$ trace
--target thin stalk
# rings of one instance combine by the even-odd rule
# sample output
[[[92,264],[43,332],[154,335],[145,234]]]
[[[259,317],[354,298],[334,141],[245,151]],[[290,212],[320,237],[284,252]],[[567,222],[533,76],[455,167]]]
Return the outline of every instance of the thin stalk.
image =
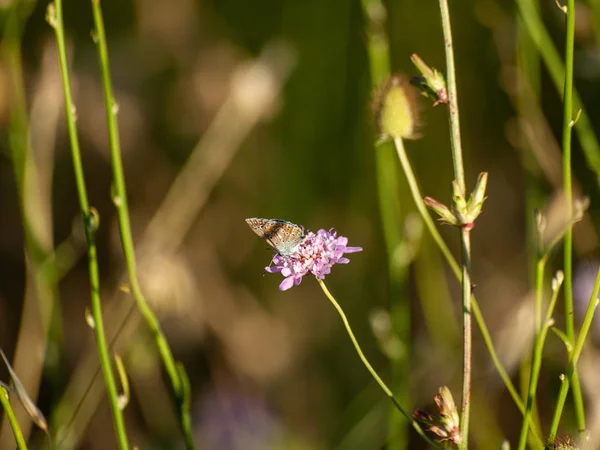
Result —
[[[470,272],[471,272],[470,247],[470,231],[464,226],[461,230],[462,270],[462,296],[463,318],[463,380],[462,403],[462,411],[460,423],[460,432],[462,439],[459,445],[459,449],[466,450],[468,447],[468,441],[470,410],[471,384],[472,362],[472,288]]]
[[[113,173],[114,193],[113,201],[117,209],[119,226],[122,245],[133,297],[151,332],[167,373],[177,404],[180,423],[187,448],[194,449],[191,427],[191,419],[189,407],[188,391],[184,387],[177,365],[167,341],[161,329],[159,321],[147,303],[140,288],[137,273],[135,254],[130,223],[126,188],[122,162],[117,120],[118,106],[113,96],[104,23],[99,0],[92,0],[93,13],[101,72],[108,128]]]
[[[535,405],[535,400],[542,360],[544,344],[549,330],[553,323],[552,317],[557,300],[559,291],[559,285],[553,291],[552,297],[546,313],[544,322],[539,330],[536,334],[536,338],[532,360],[531,371],[528,390],[526,411],[524,416],[519,441],[518,450],[524,450],[527,442],[528,432],[532,418],[533,409]],[[538,272],[542,280],[546,258],[542,256],[538,264]]]
[[[449,120],[451,135],[452,156],[455,178],[463,195],[466,195],[466,189],[460,132],[460,124],[457,97],[456,76],[451,25],[448,4],[447,0],[439,0],[442,23],[446,61],[446,70],[447,86],[449,105]]]
[[[393,147],[376,148],[376,162],[380,212],[387,252],[388,266],[389,306],[393,334],[404,343],[410,343],[411,325],[410,303],[408,292],[408,274],[409,264],[399,261],[397,250],[402,246],[402,235],[404,227],[400,207],[399,169],[395,163],[395,157]],[[410,384],[410,350],[408,344],[401,357],[390,359],[390,365],[391,385],[399,398],[404,404],[411,405]],[[388,429],[389,440],[388,444],[389,450],[401,450],[407,448],[408,428],[403,418],[394,407],[390,406]]]
[[[533,41],[526,29],[521,18],[517,16],[516,62],[517,66],[516,76],[518,87],[515,98],[517,110],[521,120],[529,124],[533,119],[530,104],[532,99],[540,98],[540,73],[541,59]],[[532,283],[536,288],[535,307],[535,336],[537,337],[541,324],[541,297],[537,295],[543,287],[543,279],[540,279],[538,271],[539,253],[535,236],[536,230],[534,215],[529,213],[537,207],[540,199],[540,187],[537,179],[528,168],[531,164],[532,154],[532,149],[529,145],[528,152],[520,152],[525,184],[526,237],[527,246],[526,247]],[[520,388],[522,397],[526,402],[530,375],[532,366],[533,345],[531,351],[531,355],[522,359],[520,366]],[[538,429],[540,423],[535,402],[533,408],[533,418]],[[540,7],[539,0],[529,0],[537,11]],[[526,132],[521,132],[522,137],[526,138]]]
[[[468,449],[468,440],[470,415],[471,377],[472,343],[472,306],[471,265],[470,231],[464,226],[461,230],[462,298],[463,328],[463,384],[460,426],[461,442],[458,449],[464,450]],[[439,0],[446,57],[446,73],[449,104],[449,121],[450,127],[452,156],[455,178],[461,193],[466,199],[466,190],[460,131],[459,109],[457,99],[456,76],[450,16],[447,0]]]
[[[461,269],[439,232],[432,218],[422,200],[423,197],[421,193],[415,176],[401,139],[394,140],[400,162],[406,177],[415,204],[428,230],[450,267],[457,279],[461,280]],[[486,347],[496,369],[515,404],[523,415],[525,411],[525,406],[509,375],[503,366],[494,348],[490,333],[486,325],[475,297],[473,294],[472,299],[472,309],[473,315],[482,335]],[[539,432],[532,426],[532,432],[539,444],[543,446]]]
[[[542,326],[542,317],[543,295],[543,288],[545,269],[545,264],[548,258],[541,256],[538,260],[536,264],[535,285],[535,310],[534,314],[535,320],[535,332],[536,340],[540,333]]]
[[[520,369],[522,397],[527,404],[526,414],[524,415],[524,421],[535,421],[535,425],[539,430],[540,422],[535,397],[531,400],[533,404],[529,405],[529,399],[531,394],[532,384],[532,377],[539,376],[535,372],[534,363],[533,359],[536,351],[536,343],[540,335],[542,327],[543,288],[544,287],[545,265],[548,257],[541,254],[539,250],[536,255],[535,272],[535,288],[534,311],[534,332],[533,347],[531,350],[531,355],[527,358],[523,359]],[[531,418],[525,416],[530,416]]]
[[[600,289],[600,271],[599,269],[596,279],[594,287],[588,306],[578,337],[570,356],[566,376],[562,381],[549,433],[547,441],[551,445],[555,440],[570,383],[569,382],[573,377],[577,363],[582,351],[584,343],[590,329],[595,310],[598,304],[598,296]]]
[[[62,0],[56,0],[54,4],[49,4],[47,16],[48,21],[55,31],[63,85],[67,125],[76,184],[86,238],[91,294],[92,314],[94,321],[93,331],[95,335],[102,371],[104,377],[118,445],[121,450],[129,449],[128,439],[124,423],[123,412],[119,407],[118,398],[118,392],[113,371],[104,329],[100,291],[99,272],[95,239],[95,234],[99,218],[90,209],[87,193],[76,126],[75,109],[71,94],[64,31],[62,7]]]
[[[575,0],[567,0],[565,42],[565,68],[564,91],[563,132],[562,140],[563,154],[563,177],[565,197],[566,217],[573,217],[571,154],[571,148],[573,109],[573,74],[574,52],[575,14]],[[564,276],[565,332],[570,342],[574,341],[573,294],[572,287],[572,261],[573,253],[572,230],[573,224],[569,223],[564,240]],[[573,386],[573,397],[575,408],[575,413],[578,429],[581,433],[585,428],[585,416],[582,393],[577,372],[575,369],[573,377],[570,381]]]
[[[558,51],[553,41],[545,27],[540,15],[530,0],[516,0],[517,5],[524,24],[544,62],[550,74],[552,81],[560,95],[564,96],[564,79],[565,69]],[[572,88],[572,104],[574,109],[581,112],[577,124],[576,131],[587,163],[595,173],[600,184],[600,145],[594,133],[591,123],[580,96],[576,90]],[[571,11],[574,16],[575,11],[574,7],[569,6],[570,0],[567,4],[567,14]]]
[[[402,138],[395,138],[394,142],[397,154],[408,183],[415,205],[438,247],[450,265],[456,276],[460,278],[461,273],[460,268],[454,257],[449,249],[446,245],[427,209],[423,202],[423,198],[406,152]]]
[[[14,366],[19,373],[24,374],[23,382],[32,399],[37,398],[44,370],[47,382],[54,386],[57,381],[59,356],[62,346],[62,327],[60,320],[56,266],[52,257],[53,247],[51,214],[48,207],[51,203],[52,195],[48,188],[53,164],[43,164],[45,156],[52,158],[52,151],[44,152],[42,148],[35,152],[32,143],[23,66],[22,46],[26,26],[35,6],[30,2],[15,0],[3,11],[0,54],[7,76],[6,92],[10,92],[9,106],[9,119],[5,134],[8,155],[12,168],[23,232],[25,269],[24,294],[14,353]],[[13,439],[8,432],[9,422],[3,419],[0,426],[0,448],[7,446],[7,438],[12,444]],[[31,424],[22,408],[16,411],[17,420],[22,420],[21,432],[27,437],[30,433]],[[50,353],[44,353],[32,358],[29,351],[33,348],[52,348],[54,357],[49,357]],[[46,155],[40,159],[41,152]]]
[[[430,445],[439,450],[440,446],[430,439],[425,433],[417,421],[413,419],[411,415],[402,407],[391,391],[371,365],[365,356],[354,334],[347,318],[342,308],[329,291],[323,280],[317,279],[317,281],[325,294],[337,311],[340,316],[348,334],[361,360],[367,369],[384,392],[390,399],[394,405],[408,420],[419,435]]]
[[[0,386],[0,402],[5,412],[7,418],[12,430],[17,446],[18,450],[27,450],[27,446],[22,432],[19,424],[10,403],[8,392],[3,386]]]
[[[396,255],[403,242],[404,219],[406,214],[401,208],[405,194],[400,183],[401,176],[395,160],[394,150],[387,144],[375,149],[377,183],[380,214],[387,254],[387,259],[390,313],[393,333],[404,343],[410,342],[411,326],[410,302],[408,292],[408,276],[409,262],[400,262]],[[363,11],[366,18],[365,28],[367,34],[371,81],[373,86],[380,86],[390,74],[390,57],[388,37],[385,28],[385,18],[387,14],[382,13],[386,7],[382,0],[362,0]],[[390,359],[391,385],[399,399],[405,404],[411,405],[410,384],[410,350],[408,344],[402,357]],[[390,406],[388,422],[388,450],[404,450],[408,448],[407,438],[409,430],[404,419],[394,406]]]

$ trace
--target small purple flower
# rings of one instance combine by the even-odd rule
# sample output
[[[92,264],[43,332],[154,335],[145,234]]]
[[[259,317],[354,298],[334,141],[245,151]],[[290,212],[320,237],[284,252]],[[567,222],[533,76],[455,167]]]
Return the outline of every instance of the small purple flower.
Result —
[[[285,277],[284,281],[280,284],[279,289],[283,291],[300,284],[304,275],[311,273],[317,278],[322,280],[331,272],[331,268],[335,263],[346,264],[350,261],[343,254],[363,251],[361,247],[347,247],[348,239],[342,236],[338,237],[336,232],[332,229],[328,231],[321,229],[317,233],[309,232],[301,243],[288,255],[275,254],[272,261],[273,265],[265,268],[268,273],[275,273],[279,272]]]

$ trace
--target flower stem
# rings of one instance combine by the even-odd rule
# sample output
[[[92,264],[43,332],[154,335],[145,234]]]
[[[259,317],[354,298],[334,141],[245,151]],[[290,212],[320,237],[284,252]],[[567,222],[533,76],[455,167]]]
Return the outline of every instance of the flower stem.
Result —
[[[400,183],[401,175],[397,166],[393,148],[387,143],[375,151],[379,209],[388,260],[387,268],[388,272],[389,302],[392,331],[402,342],[410,342],[411,326],[410,302],[407,301],[409,262],[398,260],[397,251],[403,244],[406,212],[402,210],[405,194]],[[382,0],[361,0],[365,18],[365,31],[367,36],[371,81],[374,86],[380,86],[390,75],[390,61],[389,42],[386,30],[386,6]],[[391,385],[399,399],[406,404],[410,404],[411,393],[409,384],[411,355],[408,346],[401,357],[390,359]],[[409,430],[404,418],[399,414],[394,405],[390,405],[388,424],[388,439],[387,446],[389,450],[408,450],[407,438]]]
[[[560,288],[557,286],[553,291],[552,297],[542,325],[540,316],[540,328],[536,332],[536,337],[533,352],[527,397],[527,405],[523,420],[519,441],[518,450],[524,450],[526,445],[533,409],[535,405],[535,400],[542,360],[544,346],[548,331],[553,323],[552,319]],[[538,260],[536,274],[536,295],[541,306],[542,288],[538,285],[543,284],[543,278],[545,263],[547,259],[545,255]]]
[[[32,133],[39,139],[45,132],[35,133],[29,120],[23,60],[24,37],[28,22],[34,9],[34,4],[24,1],[15,1],[3,10],[3,25],[0,35],[0,55],[6,76],[5,90],[11,94],[6,104],[9,112],[7,125],[4,129],[7,162],[11,163],[16,195],[23,232],[24,268],[25,284],[30,287],[25,290],[22,302],[22,312],[17,327],[18,333],[15,337],[14,366],[19,373],[26,373],[25,388],[34,400],[38,396],[42,377],[48,382],[50,388],[58,383],[57,370],[60,358],[56,352],[62,351],[62,329],[60,309],[58,299],[58,277],[53,245],[52,213],[47,206],[52,204],[52,179],[54,154],[52,150],[53,143],[49,142],[33,148]],[[21,431],[27,437],[30,432],[31,424],[22,408],[15,411],[17,421],[21,420],[23,424]],[[8,445],[7,438],[13,441],[7,433],[0,432],[0,449]],[[31,358],[30,348],[46,348],[38,357]],[[0,426],[1,431],[9,424],[4,420]],[[52,358],[48,352],[50,348],[55,350]],[[61,103],[56,102],[57,113]],[[37,311],[33,315],[27,311]]]
[[[432,218],[422,200],[423,197],[421,193],[415,176],[401,139],[395,139],[394,141],[399,159],[404,172],[415,204],[429,232],[455,275],[457,279],[461,279],[461,269],[439,232]],[[516,405],[523,415],[525,411],[525,406],[509,375],[503,366],[494,348],[490,333],[486,325],[475,297],[473,294],[472,299],[472,309],[473,315],[482,335],[485,344],[494,365]],[[532,427],[532,432],[539,444],[542,445],[539,432]]]
[[[471,302],[472,294],[470,270],[471,262],[470,231],[464,227],[461,231],[462,289],[463,327],[463,378],[462,413],[460,423],[461,442],[458,449],[464,450],[468,448],[471,384],[472,334]],[[447,0],[439,0],[444,39],[446,59],[446,72],[449,106],[449,120],[451,136],[452,157],[455,177],[462,195],[466,199],[466,190],[460,131],[459,111],[457,99],[456,76],[450,16]]]
[[[545,270],[545,265],[547,258],[544,256],[540,256],[536,264],[535,283],[535,305],[534,309],[535,323],[535,333],[536,339],[539,334],[541,330],[542,326],[542,316],[543,294],[543,286]]]
[[[0,402],[5,412],[7,418],[12,430],[17,446],[18,450],[27,450],[27,446],[22,432],[19,424],[10,403],[8,392],[3,386],[0,386]]]
[[[564,89],[563,132],[562,142],[563,150],[563,178],[565,195],[566,217],[572,217],[573,213],[571,162],[571,146],[573,110],[573,74],[574,52],[575,14],[575,0],[567,0],[565,42],[565,66]],[[564,240],[564,269],[565,285],[564,292],[565,314],[565,332],[570,342],[574,341],[573,295],[572,288],[572,259],[573,253],[572,230],[573,224],[569,223]],[[573,387],[573,397],[575,408],[575,413],[578,429],[581,433],[585,428],[585,416],[583,404],[583,398],[576,368],[571,380]]]
[[[162,331],[158,320],[148,304],[142,293],[137,276],[136,262],[130,223],[127,196],[121,154],[117,121],[118,106],[113,96],[104,24],[99,0],[92,0],[93,13],[100,65],[101,70],[108,127],[114,183],[114,203],[117,209],[120,233],[126,264],[130,279],[132,294],[142,315],[151,331],[168,376],[177,403],[179,418],[187,449],[194,449],[191,427],[191,420],[189,408],[188,390],[184,388],[178,367],[167,341]]]
[[[570,381],[573,377],[577,363],[581,353],[586,338],[591,326],[595,310],[598,304],[598,296],[600,289],[600,271],[599,269],[596,279],[594,287],[588,306],[578,337],[570,356],[566,376],[562,381],[549,433],[547,441],[551,445],[555,440],[566,397],[569,389]]]
[[[515,0],[524,25],[537,48],[556,88],[560,95],[564,95],[564,69],[562,61],[554,43],[533,3],[529,0]],[[575,89],[571,89],[573,108],[581,111],[576,130],[587,163],[595,173],[600,182],[600,145],[593,131],[591,123],[580,96]],[[576,9],[567,5],[567,15],[570,11],[574,14]]]
[[[413,419],[411,415],[402,407],[386,384],[383,381],[371,365],[365,356],[352,330],[348,320],[342,308],[332,295],[326,286],[323,280],[317,279],[317,281],[325,294],[337,311],[340,316],[348,334],[362,362],[385,393],[396,407],[409,421],[420,436],[427,442],[436,449],[440,449],[440,447],[427,436],[417,421]]]
[[[444,39],[446,60],[446,71],[447,85],[449,104],[449,120],[451,135],[452,157],[455,176],[461,191],[465,196],[466,190],[460,133],[460,125],[457,99],[456,78],[452,34],[448,4],[447,0],[439,0]]]
[[[470,231],[464,227],[461,230],[462,266],[462,297],[463,319],[463,380],[462,403],[462,413],[460,423],[461,442],[458,449],[468,449],[468,440],[470,409],[471,382],[472,340],[472,294],[470,249]]]
[[[77,190],[86,238],[91,294],[92,314],[94,321],[93,330],[95,335],[101,366],[106,387],[119,449],[124,450],[129,449],[128,439],[124,423],[123,413],[118,404],[118,392],[113,371],[104,329],[100,290],[99,272],[95,239],[98,218],[91,210],[89,205],[76,126],[75,109],[71,94],[65,43],[62,7],[62,0],[56,0],[48,6],[47,20],[54,29],[56,38],[63,85],[66,117]]]

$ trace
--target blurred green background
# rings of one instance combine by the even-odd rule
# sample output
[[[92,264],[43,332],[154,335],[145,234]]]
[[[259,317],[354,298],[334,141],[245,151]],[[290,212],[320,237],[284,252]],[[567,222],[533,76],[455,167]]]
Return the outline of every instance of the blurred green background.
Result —
[[[280,276],[263,274],[273,252],[244,223],[246,217],[283,218],[313,230],[333,228],[365,251],[351,255],[350,265],[335,267],[326,282],[345,309],[367,356],[387,380],[391,363],[371,325],[373,311],[400,305],[410,321],[410,334],[399,337],[401,362],[410,374],[406,408],[427,407],[439,386],[448,385],[460,402],[459,287],[426,232],[416,242],[399,286],[391,282],[379,203],[390,205],[400,224],[415,211],[402,175],[392,157],[389,172],[399,180],[397,193],[378,192],[374,127],[370,106],[372,87],[367,48],[367,18],[360,2],[333,0],[242,1],[144,0],[125,2],[102,1],[106,27],[132,221],[144,291],[157,312],[176,357],[186,365],[193,389],[192,413],[198,449],[384,449],[398,430],[388,430],[389,405],[358,359],[335,312],[311,278],[287,292],[278,291]],[[115,449],[110,412],[98,377],[93,336],[84,318],[90,303],[87,264],[64,116],[62,92],[53,31],[45,21],[47,2],[33,2],[30,15],[21,15],[23,77],[33,161],[21,187],[14,174],[9,136],[18,105],[9,45],[3,40],[0,80],[0,346],[10,357],[21,355],[13,365],[49,420],[62,448]],[[532,209],[545,208],[558,198],[561,180],[560,151],[561,101],[536,52],[531,50],[512,1],[474,0],[451,3],[467,182],[471,188],[479,172],[489,171],[488,199],[473,234],[473,274],[477,296],[503,362],[519,385],[519,361],[528,355],[531,338]],[[90,200],[102,219],[97,236],[107,330],[121,330],[114,348],[125,358],[133,398],[125,414],[131,441],[141,448],[182,448],[173,408],[152,343],[136,312],[130,313],[131,297],[119,288],[126,279],[115,214],[110,195],[111,173],[105,114],[89,2],[67,0],[64,11],[78,123]],[[444,49],[437,1],[394,1],[386,4],[392,70],[416,75],[409,56],[416,52],[433,67],[444,69]],[[517,439],[521,417],[504,389],[476,332],[472,448],[498,448],[502,439]],[[434,108],[423,98],[421,139],[405,143],[424,194],[449,204],[453,176],[445,105]],[[575,78],[594,126],[600,121],[598,40],[595,28],[598,6],[578,1]],[[573,152],[577,194],[592,198],[590,213],[575,230],[576,253],[585,268],[597,252],[597,179],[587,166],[575,138]],[[538,394],[542,424],[549,418],[566,356],[559,340],[551,337]],[[26,227],[40,239],[42,255],[55,255],[60,278],[57,290],[43,291],[36,279],[36,258],[24,252]],[[591,430],[598,433],[597,390],[586,378],[587,363],[594,374],[595,354],[591,348],[581,370]],[[533,105],[540,104],[540,115],[521,105],[519,50],[534,72]],[[541,17],[561,50],[565,18],[552,0],[541,6]],[[42,332],[50,303],[58,305],[47,343]],[[458,232],[441,225],[446,242],[458,257]],[[413,434],[388,448],[426,448]],[[265,65],[248,81],[241,71],[253,60]],[[0,448],[13,448],[9,428],[3,424]],[[166,194],[185,172],[187,181],[173,198]],[[13,2],[1,1],[3,26],[7,22]],[[550,261],[549,278],[562,264],[559,253]],[[33,432],[33,448],[44,448],[41,433]],[[549,219],[561,219],[560,208],[547,211]],[[0,367],[0,380],[8,382],[8,371]],[[406,228],[398,228],[396,239],[404,239]],[[18,203],[22,194],[26,221]]]

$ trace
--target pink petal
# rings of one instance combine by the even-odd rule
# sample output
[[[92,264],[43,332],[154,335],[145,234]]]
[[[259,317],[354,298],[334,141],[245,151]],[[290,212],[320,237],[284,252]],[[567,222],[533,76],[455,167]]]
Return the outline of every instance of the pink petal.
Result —
[[[291,276],[284,279],[279,286],[279,290],[284,291],[289,289],[295,285],[295,281],[293,276],[292,278]]]
[[[347,245],[348,241],[349,240],[345,237],[341,236],[338,239],[337,237],[336,244],[339,245],[343,245],[343,246]]]
[[[346,250],[345,248],[344,253],[351,253],[363,251],[364,250],[360,247],[346,247]]]

